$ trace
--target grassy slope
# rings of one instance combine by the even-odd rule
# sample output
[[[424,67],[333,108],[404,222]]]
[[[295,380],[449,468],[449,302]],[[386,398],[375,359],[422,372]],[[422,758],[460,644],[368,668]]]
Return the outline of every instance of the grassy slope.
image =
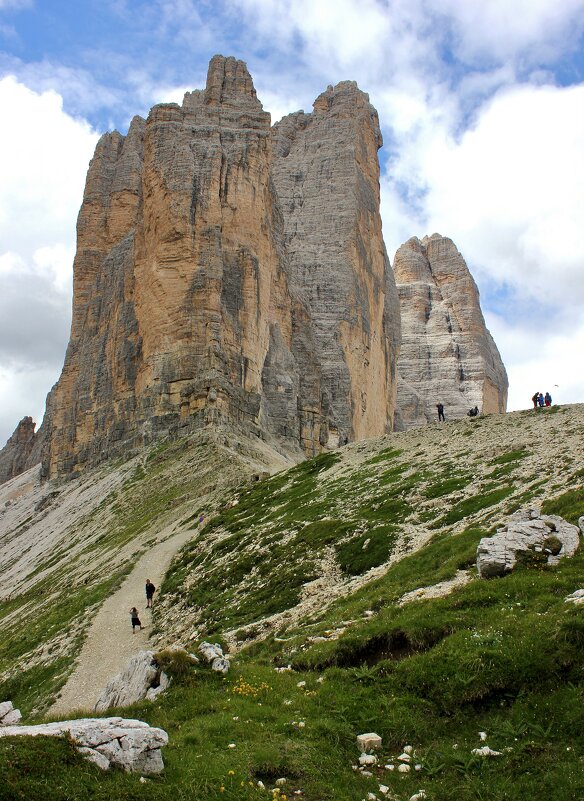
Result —
[[[416,432],[317,458],[240,493],[237,505],[226,507],[182,554],[167,579],[159,626],[176,606],[202,634],[218,634],[242,626],[238,639],[249,639],[265,627],[259,623],[302,600],[304,583],[321,575],[323,556],[334,563],[337,578],[346,584],[346,595],[299,618],[278,618],[267,637],[241,652],[228,679],[203,670],[177,680],[164,700],[123,711],[169,731],[165,775],[145,789],[136,776],[106,775],[78,760],[65,743],[35,744],[0,742],[0,798],[73,799],[138,799],[154,794],[161,799],[270,799],[276,777],[288,778],[281,794],[312,799],[361,799],[384,783],[396,799],[406,799],[423,787],[429,799],[479,799],[521,801],[537,795],[557,801],[584,797],[583,627],[581,609],[564,603],[564,597],[583,584],[583,553],[551,570],[528,566],[500,580],[473,581],[448,596],[399,606],[395,602],[406,592],[450,578],[473,563],[477,543],[502,517],[522,503],[544,501],[544,510],[575,522],[584,512],[583,470],[574,455],[582,449],[582,410],[572,409],[554,415],[563,432],[563,457],[550,460],[550,446],[533,431],[534,417],[517,415],[481,421],[485,436],[467,422],[449,426],[450,447],[437,459],[435,431]],[[405,776],[378,767],[368,779],[351,770],[356,758],[355,735],[374,730],[384,737],[381,765],[392,763],[407,742],[414,746],[421,770]],[[425,527],[431,539],[419,550],[367,576],[366,571],[407,550],[412,529]],[[477,732],[487,731],[487,744],[503,755],[486,761],[470,752],[482,744]],[[544,457],[550,461],[549,475],[542,484]],[[275,667],[291,664],[292,671],[276,672]],[[41,779],[41,763],[50,779]]]

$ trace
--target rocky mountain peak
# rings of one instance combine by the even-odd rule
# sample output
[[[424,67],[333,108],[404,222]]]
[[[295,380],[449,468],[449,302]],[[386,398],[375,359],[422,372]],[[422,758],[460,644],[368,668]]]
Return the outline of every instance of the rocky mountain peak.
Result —
[[[438,381],[441,395],[462,398],[456,409],[477,403],[485,411],[504,410],[506,376],[481,314],[476,287],[454,243],[438,235],[406,243],[396,255],[397,290],[381,232],[378,148],[383,144],[377,112],[353,80],[328,87],[315,101],[312,113],[295,112],[271,127],[244,61],[217,55],[210,62],[206,88],[185,93],[184,102],[155,105],[145,120],[134,116],[127,135],[108,133],[101,137],[90,165],[78,220],[71,336],[61,377],[49,395],[43,430],[43,476],[65,476],[113,456],[127,455],[162,437],[175,437],[205,427],[253,434],[284,450],[312,455],[350,441],[383,435],[395,426],[427,421],[425,393]],[[400,362],[401,399],[396,417],[396,367],[402,335],[405,344]],[[12,446],[0,454],[12,471],[24,463]],[[441,346],[446,335],[451,355]]]
[[[462,255],[451,239],[436,233],[421,239],[413,237],[398,249],[394,262],[394,272],[400,301],[402,344],[398,365],[398,392],[396,424],[401,429],[437,420],[436,404],[443,403],[448,417],[461,417],[476,405],[481,413],[500,413],[505,411],[508,385],[507,375],[496,346],[487,328],[481,311],[478,290]]]
[[[208,70],[206,88],[204,92],[205,102],[208,105],[241,104],[247,103],[261,110],[262,106],[256,94],[252,78],[244,61],[238,60],[233,57],[225,57],[221,55],[215,55],[210,62]]]

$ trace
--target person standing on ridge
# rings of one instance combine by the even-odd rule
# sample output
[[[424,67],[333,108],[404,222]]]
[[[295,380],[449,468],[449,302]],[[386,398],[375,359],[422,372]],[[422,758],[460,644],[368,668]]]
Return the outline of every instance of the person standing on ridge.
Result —
[[[442,403],[438,403],[436,407],[438,412],[438,418],[439,422],[441,421],[445,421],[444,409],[444,405]]]
[[[550,407],[552,404],[552,398],[549,392],[546,392],[545,396],[544,397],[545,405],[546,407]]]
[[[153,595],[156,589],[153,583],[151,583],[150,578],[146,579],[145,590],[147,603],[145,608],[152,608]]]
[[[535,411],[538,407],[539,399],[539,391],[532,396],[532,400]]]

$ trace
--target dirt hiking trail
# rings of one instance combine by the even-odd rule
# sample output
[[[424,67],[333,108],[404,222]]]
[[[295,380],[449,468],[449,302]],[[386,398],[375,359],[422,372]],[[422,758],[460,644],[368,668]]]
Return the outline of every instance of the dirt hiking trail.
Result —
[[[159,588],[174,555],[193,535],[193,531],[183,531],[159,542],[147,551],[139,560],[118,591],[105,601],[92,621],[75,668],[52,707],[48,711],[49,716],[62,716],[76,710],[92,710],[101,692],[111,677],[120,672],[135,653],[150,648],[149,638],[152,628],[151,611],[146,609],[145,582],[148,577],[158,589],[153,599],[156,605]],[[129,610],[136,605],[143,628],[132,633]]]

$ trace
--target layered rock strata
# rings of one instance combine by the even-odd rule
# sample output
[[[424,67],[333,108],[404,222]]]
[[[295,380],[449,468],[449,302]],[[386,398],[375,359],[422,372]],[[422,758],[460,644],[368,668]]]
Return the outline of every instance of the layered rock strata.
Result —
[[[116,717],[91,719],[87,718],[36,725],[0,727],[0,737],[29,736],[41,736],[68,737],[74,742],[78,750],[84,757],[105,771],[114,766],[128,772],[138,772],[145,775],[155,775],[161,773],[164,768],[161,750],[168,742],[168,735],[163,729],[151,727],[143,721]]]
[[[486,327],[480,306],[478,290],[463,258],[451,239],[435,234],[422,240],[414,237],[399,248],[395,256],[394,271],[401,311],[401,332],[402,344],[398,364],[398,378],[396,428],[401,429],[424,424],[437,419],[436,404],[443,403],[447,419],[461,417],[477,405],[480,413],[503,413],[506,409],[508,382],[506,372],[494,341]]]
[[[36,424],[29,415],[22,419],[2,450],[0,450],[0,484],[5,482],[18,475],[41,461],[41,455],[43,440],[43,428],[35,433]]]
[[[62,375],[47,399],[44,475],[65,475],[168,434],[175,435],[203,425],[238,425],[261,436],[276,438],[309,454],[355,438],[382,434],[391,429],[395,404],[395,368],[399,336],[399,307],[381,233],[377,150],[381,144],[377,114],[354,82],[331,87],[315,101],[313,114],[295,113],[271,129],[244,62],[217,56],[210,62],[206,90],[186,93],[182,106],[167,103],[153,108],[146,121],[136,116],[125,137],[116,132],[102,136],[90,166],[78,223],[71,336]]]

